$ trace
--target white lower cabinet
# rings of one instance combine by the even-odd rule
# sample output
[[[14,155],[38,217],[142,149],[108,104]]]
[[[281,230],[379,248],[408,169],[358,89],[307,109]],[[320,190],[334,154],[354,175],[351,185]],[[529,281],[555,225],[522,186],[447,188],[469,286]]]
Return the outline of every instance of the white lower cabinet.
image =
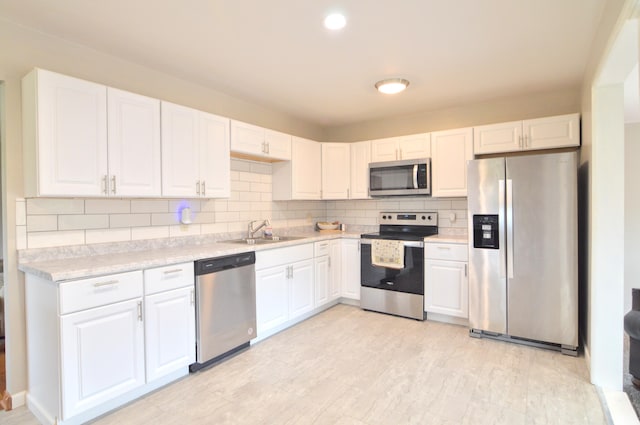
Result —
[[[321,256],[316,256],[314,260],[315,287],[314,294],[314,305],[317,307],[327,304],[329,301],[329,283],[330,279],[329,262],[329,255],[323,255]]]
[[[329,274],[330,278],[329,285],[329,300],[331,301],[339,299],[341,295],[341,286],[342,276],[341,272],[342,268],[342,260],[341,256],[342,248],[340,239],[330,240],[329,251]]]
[[[425,243],[425,284],[424,305],[426,313],[434,313],[466,319],[468,315],[468,287],[467,244],[441,243]]]
[[[26,296],[29,379],[28,407],[42,423],[69,424],[84,423],[188,373],[188,366],[195,361],[195,311],[193,295],[194,280],[193,262],[177,265],[63,282],[55,282],[30,274],[26,275]]]
[[[194,271],[193,262],[144,270],[145,295],[144,302],[146,381],[151,382],[184,368],[195,362],[195,304]]]
[[[314,276],[313,243],[294,246],[256,252],[256,311],[258,340],[277,332],[314,309]]]
[[[360,239],[343,239],[341,242],[342,273],[341,288],[342,297],[356,300],[360,300],[361,273],[360,264]]]
[[[61,373],[62,419],[68,419],[145,384],[144,361],[144,333],[141,315],[142,307],[142,299],[138,298],[60,316]]]

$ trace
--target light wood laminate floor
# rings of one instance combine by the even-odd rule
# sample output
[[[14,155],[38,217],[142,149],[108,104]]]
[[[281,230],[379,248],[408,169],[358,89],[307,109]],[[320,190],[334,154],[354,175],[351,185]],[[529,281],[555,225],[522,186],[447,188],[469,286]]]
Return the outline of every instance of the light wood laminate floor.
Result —
[[[433,322],[422,322],[364,311],[352,306],[339,305],[252,347],[247,351],[221,364],[183,379],[95,421],[97,425],[118,424],[364,424],[368,425],[383,424],[604,424],[605,420],[595,388],[589,382],[584,357],[574,358],[545,350],[490,340],[469,338],[467,328]],[[38,423],[22,406],[12,412],[0,413],[0,422],[5,425]]]

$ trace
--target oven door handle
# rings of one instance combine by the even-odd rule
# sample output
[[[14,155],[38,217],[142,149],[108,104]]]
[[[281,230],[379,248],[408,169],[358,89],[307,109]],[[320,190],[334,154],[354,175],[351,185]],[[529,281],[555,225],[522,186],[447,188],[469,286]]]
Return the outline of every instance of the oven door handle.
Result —
[[[403,241],[404,248],[405,247],[420,248],[424,248],[424,242],[422,241]],[[361,239],[361,244],[370,245],[372,244],[372,239]]]

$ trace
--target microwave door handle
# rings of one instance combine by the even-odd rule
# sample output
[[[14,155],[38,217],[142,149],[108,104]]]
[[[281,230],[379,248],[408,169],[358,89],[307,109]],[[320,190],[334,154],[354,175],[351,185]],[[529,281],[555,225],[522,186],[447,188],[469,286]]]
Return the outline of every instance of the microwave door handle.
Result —
[[[418,189],[418,168],[419,168],[417,164],[414,164],[413,169],[413,187],[414,189]]]

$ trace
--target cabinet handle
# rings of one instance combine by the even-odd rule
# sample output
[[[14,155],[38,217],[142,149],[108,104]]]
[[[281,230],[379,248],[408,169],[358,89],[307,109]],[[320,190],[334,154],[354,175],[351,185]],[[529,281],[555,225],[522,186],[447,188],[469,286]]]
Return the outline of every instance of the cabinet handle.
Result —
[[[445,246],[438,246],[437,248],[440,250],[449,250],[452,248]]]
[[[265,142],[266,151],[265,153],[269,154],[270,152],[270,144],[267,142]]]
[[[396,160],[401,158],[398,157],[398,148],[397,150],[396,148],[395,153]]]
[[[350,199],[350,190],[351,189],[347,188],[347,199]]]
[[[524,147],[530,147],[530,141],[528,135],[524,135],[523,138],[524,136]]]
[[[174,269],[170,270],[167,270],[162,273],[166,274],[169,274],[178,273],[183,271],[183,269]]]
[[[206,196],[206,181],[202,181],[202,196]]]
[[[108,193],[108,176],[106,175],[104,175],[102,179],[102,191],[106,196]]]
[[[331,267],[331,258],[329,255],[328,260],[328,266]]]
[[[465,277],[469,276],[468,275],[468,265],[465,263],[464,267]]]
[[[100,287],[114,285],[118,284],[120,282],[117,280],[112,280],[108,281],[98,282],[94,284],[94,287]]]
[[[196,183],[196,191],[197,195],[200,195],[200,183],[199,179]]]
[[[112,194],[116,194],[116,177],[114,174],[111,179],[112,185],[111,189],[112,193]]]
[[[403,159],[402,149],[400,147],[399,152],[399,159]]]
[[[142,322],[142,301],[138,301],[137,305],[138,313],[138,320]]]

